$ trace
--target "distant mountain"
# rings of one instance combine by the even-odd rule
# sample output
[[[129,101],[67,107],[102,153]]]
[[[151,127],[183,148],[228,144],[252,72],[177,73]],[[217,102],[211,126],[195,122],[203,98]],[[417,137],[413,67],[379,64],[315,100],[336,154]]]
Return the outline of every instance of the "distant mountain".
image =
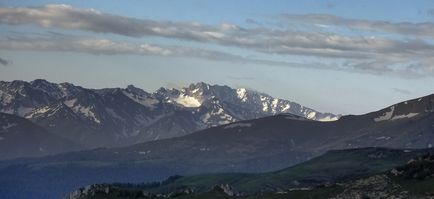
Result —
[[[0,113],[0,159],[8,159],[20,157],[34,157],[54,154],[67,151],[77,150],[81,148],[79,145],[53,134],[27,120],[10,114]]]
[[[288,113],[314,120],[327,121],[337,120],[339,116],[328,113],[321,113],[293,102],[274,98],[269,95],[241,88],[235,89],[226,86],[212,85],[201,83],[193,84],[180,90],[161,88],[152,94],[131,85],[126,88],[88,89],[66,83],[57,84],[39,79],[31,82],[20,81],[0,82],[0,111],[24,117],[44,127],[57,135],[88,147],[113,146],[123,146],[148,141],[185,135],[206,128],[238,121],[259,118],[284,113]]]
[[[130,184],[93,184],[69,194],[69,199],[104,198],[116,198],[122,196],[126,198],[161,198],[218,199],[243,198],[254,199],[265,198],[269,199],[298,198],[316,198],[320,199],[329,198],[345,199],[350,198],[431,198],[434,193],[432,186],[434,182],[434,155],[428,155],[434,150],[396,150],[376,148],[365,148],[330,152],[312,160],[292,167],[274,172],[257,174],[238,173],[234,174],[212,174],[186,177],[174,176],[160,183]]]
[[[31,184],[55,186],[56,193],[63,193],[68,190],[89,184],[105,182],[138,182],[160,180],[172,175],[188,175],[204,173],[229,172],[265,172],[279,170],[308,160],[323,154],[328,150],[374,147],[398,148],[412,150],[416,148],[431,148],[434,141],[434,116],[432,104],[434,100],[434,95],[428,96],[400,103],[375,112],[357,116],[343,116],[339,120],[331,122],[322,122],[311,120],[298,116],[283,114],[257,119],[237,122],[207,129],[180,137],[153,141],[120,148],[105,148],[69,153],[48,157],[4,162],[3,167],[0,171],[0,179],[6,179],[4,183],[0,183],[0,187],[9,188],[11,178],[19,184],[26,184],[29,192],[35,191]],[[39,178],[38,176],[46,176],[50,179],[68,179],[63,183],[54,185]]]

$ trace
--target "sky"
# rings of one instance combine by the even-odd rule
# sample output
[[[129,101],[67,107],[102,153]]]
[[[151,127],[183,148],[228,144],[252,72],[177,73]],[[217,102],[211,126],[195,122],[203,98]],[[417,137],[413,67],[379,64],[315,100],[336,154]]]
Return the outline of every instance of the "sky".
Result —
[[[377,110],[398,102],[434,93],[434,30],[434,1],[401,1],[393,0],[337,1],[327,0],[285,1],[273,0],[269,1],[247,0],[228,1],[182,0],[157,0],[153,1],[129,0],[78,0],[74,1],[16,0],[0,0],[0,81],[46,79],[53,82],[70,82],[87,88],[123,87],[132,84],[152,93],[160,87],[181,87],[196,82],[243,87],[267,93],[275,97],[291,100],[320,111],[344,114],[361,114]]]

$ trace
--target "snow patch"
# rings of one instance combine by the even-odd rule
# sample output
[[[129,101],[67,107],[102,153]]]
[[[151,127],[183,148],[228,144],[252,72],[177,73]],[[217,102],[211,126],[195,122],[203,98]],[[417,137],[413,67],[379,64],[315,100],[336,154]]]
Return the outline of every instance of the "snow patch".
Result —
[[[241,99],[241,101],[246,102],[247,100],[247,90],[244,88],[238,88],[236,91],[239,99]]]
[[[224,110],[221,108],[219,108],[217,112],[216,113],[216,114],[220,114],[224,113]]]
[[[279,101],[279,99],[274,99],[271,104],[272,106],[272,113],[275,114],[277,113],[277,109]]]
[[[269,108],[269,105],[268,98],[261,95],[260,98],[260,99],[262,103],[262,109],[264,112],[268,112]]]
[[[263,108],[262,109],[264,112],[268,112],[268,104],[266,102],[262,102]]]
[[[196,98],[189,96],[181,94],[178,98],[174,99],[175,102],[182,105],[182,106],[187,107],[200,107],[201,105],[201,104]]]
[[[3,105],[6,105],[12,103],[13,100],[15,100],[14,96],[11,95],[11,94],[3,92],[4,91],[0,91],[0,100]]]
[[[152,151],[149,150],[147,151],[139,151],[138,154],[142,155],[146,155],[150,153]]]
[[[204,147],[200,148],[199,150],[204,152],[205,151],[210,151],[210,148]]]
[[[310,119],[315,119],[316,113],[317,112],[310,112],[309,114],[308,112],[307,118]]]
[[[376,140],[387,140],[391,139],[391,137],[385,136],[379,136],[381,137],[377,137]]]
[[[95,113],[92,111],[90,107],[84,107],[80,105],[78,105],[74,107],[73,106],[72,110],[77,113],[78,112],[87,117],[88,118],[92,119],[95,122],[99,124],[102,122],[97,118]]]
[[[51,109],[50,110],[49,106],[46,106],[35,110],[29,114],[26,115],[25,118],[32,118],[38,115],[39,114],[44,114],[50,111]],[[53,115],[54,114],[51,114],[47,115],[47,117],[49,117]]]
[[[193,90],[190,92],[195,93],[199,91],[199,88],[197,88]]]
[[[328,117],[321,118],[318,120],[324,122],[328,122],[335,121],[339,119],[338,117],[326,116]]]
[[[290,105],[288,104],[286,104],[284,108],[283,106],[282,112],[285,112],[289,110],[290,109]]]
[[[202,122],[207,123],[208,123],[209,118],[210,120],[211,115],[208,113],[207,113],[202,116],[201,117]]]
[[[376,118],[374,118],[375,123],[376,122],[379,122],[389,120],[391,119],[395,108],[393,105],[392,107],[391,107],[389,112],[385,112],[383,115]]]
[[[226,120],[224,121],[219,121],[219,125],[223,125],[228,124],[231,122]]]
[[[48,112],[50,109],[47,107],[42,107],[44,108],[37,109],[35,113],[41,113],[42,114]]]
[[[397,115],[391,118],[391,120],[396,120],[400,119],[411,118],[416,116],[420,113],[407,113],[409,114],[401,115]]]

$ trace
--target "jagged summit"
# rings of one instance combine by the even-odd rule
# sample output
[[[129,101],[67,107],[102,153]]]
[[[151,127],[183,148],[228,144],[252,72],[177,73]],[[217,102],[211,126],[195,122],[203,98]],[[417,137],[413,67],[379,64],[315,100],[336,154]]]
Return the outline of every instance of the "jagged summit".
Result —
[[[327,113],[322,113],[287,100],[274,98],[266,94],[242,88],[234,89],[228,86],[212,85],[202,82],[194,83],[180,89],[163,87],[152,93],[132,85],[122,88],[88,89],[68,83],[53,83],[40,78],[30,82],[22,81],[0,82],[0,111],[17,115],[31,120],[54,132],[61,131],[63,136],[78,142],[85,142],[88,147],[103,146],[115,146],[185,135],[189,133],[209,127],[228,124],[233,122],[270,116],[285,113],[312,120],[327,121],[337,120],[339,116]]]
[[[164,97],[178,103],[179,105],[187,107],[198,106],[209,104],[212,101],[219,101],[218,103],[223,104],[230,103],[236,106],[248,109],[247,114],[253,115],[248,118],[256,118],[283,113],[289,113],[314,120],[325,121],[332,121],[337,120],[340,116],[329,113],[321,113],[307,107],[305,107],[297,103],[286,100],[274,98],[267,94],[244,88],[240,88],[234,89],[227,86],[216,85],[212,85],[201,82],[190,85],[179,90],[174,88],[170,90],[166,89],[161,89],[156,92],[159,94],[165,93]],[[231,116],[236,117],[236,114]]]
[[[132,93],[139,95],[149,95],[149,93],[140,88],[136,87],[133,85],[128,85],[125,90]]]

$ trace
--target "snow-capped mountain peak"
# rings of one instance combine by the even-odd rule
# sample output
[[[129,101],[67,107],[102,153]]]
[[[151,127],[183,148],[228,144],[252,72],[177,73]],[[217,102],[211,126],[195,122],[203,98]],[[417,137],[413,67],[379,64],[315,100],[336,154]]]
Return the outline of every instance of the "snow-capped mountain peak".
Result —
[[[55,132],[62,131],[61,136],[77,142],[99,146],[123,145],[152,140],[184,135],[202,129],[244,120],[252,119],[284,113],[315,120],[325,121],[336,120],[339,116],[328,113],[322,113],[287,100],[274,98],[266,94],[244,88],[234,89],[228,86],[212,85],[201,82],[190,85],[180,89],[172,88],[161,88],[151,94],[130,84],[125,88],[87,89],[68,83],[58,84],[39,79],[31,82],[20,81],[6,82],[0,82],[0,111],[25,117]]]
[[[224,112],[228,115],[221,118],[227,119],[226,123],[236,121],[267,116],[282,113],[288,113],[314,120],[327,121],[337,120],[340,116],[328,113],[321,113],[293,102],[287,100],[274,98],[266,94],[244,88],[240,88],[234,89],[227,86],[211,85],[201,82],[200,83],[192,84],[181,89],[162,89],[158,90],[158,94],[164,96],[170,102],[174,102],[177,104],[187,108],[196,108],[200,107],[209,109],[208,113],[202,116],[202,118],[210,118],[213,112],[215,114]],[[217,123],[207,124],[211,126],[219,125],[223,123],[220,121]],[[202,119],[204,121],[209,121],[208,119]],[[243,109],[241,114],[239,109]]]

